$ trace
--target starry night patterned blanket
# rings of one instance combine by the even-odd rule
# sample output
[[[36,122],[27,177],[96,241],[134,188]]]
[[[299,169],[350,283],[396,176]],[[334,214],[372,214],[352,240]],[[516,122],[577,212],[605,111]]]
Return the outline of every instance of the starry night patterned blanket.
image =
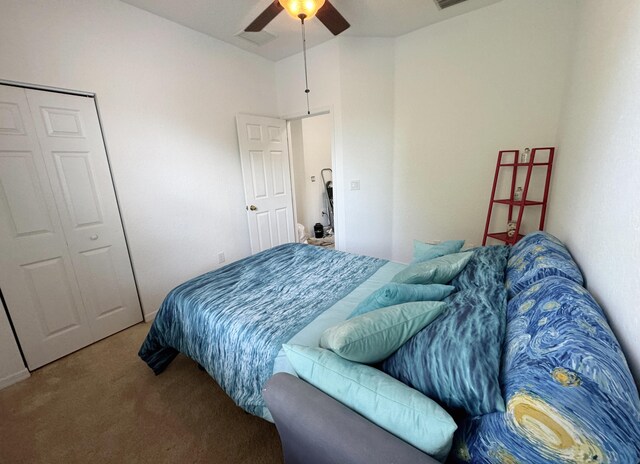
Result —
[[[349,293],[387,262],[384,260],[299,244],[286,244],[268,250],[190,280],[171,291],[165,299],[139,352],[139,356],[158,374],[181,352],[198,362],[239,406],[254,415],[262,415],[264,407],[261,389],[273,372],[273,362],[283,344],[324,311]]]
[[[507,412],[497,412],[466,420],[458,430],[450,458],[451,462],[512,463],[618,463],[625,464],[638,463],[640,459],[640,403],[637,390],[619,345],[609,326],[601,309],[588,292],[578,284],[563,277],[552,276],[544,278],[520,293],[508,303],[507,331],[501,371],[501,381]]]

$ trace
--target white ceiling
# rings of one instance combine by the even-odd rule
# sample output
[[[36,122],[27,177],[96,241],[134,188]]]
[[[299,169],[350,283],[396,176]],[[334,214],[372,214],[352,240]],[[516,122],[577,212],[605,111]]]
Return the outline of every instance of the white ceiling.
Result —
[[[236,35],[252,22],[273,0],[121,0],[124,2],[264,57],[276,61],[302,51],[300,23],[282,11],[264,30],[277,38],[261,46],[256,45]],[[431,24],[495,3],[501,0],[472,0],[441,10],[436,5],[434,0],[330,0],[351,25],[342,35],[358,37],[396,37]],[[307,44],[309,48],[335,37],[314,17],[306,24]]]

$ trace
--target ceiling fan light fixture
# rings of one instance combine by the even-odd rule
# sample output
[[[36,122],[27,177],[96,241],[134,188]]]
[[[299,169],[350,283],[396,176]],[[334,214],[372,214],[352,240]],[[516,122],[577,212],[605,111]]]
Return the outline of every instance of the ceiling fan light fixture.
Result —
[[[326,0],[277,0],[280,4],[287,12],[291,16],[296,19],[303,19],[307,20],[313,17],[324,4]]]

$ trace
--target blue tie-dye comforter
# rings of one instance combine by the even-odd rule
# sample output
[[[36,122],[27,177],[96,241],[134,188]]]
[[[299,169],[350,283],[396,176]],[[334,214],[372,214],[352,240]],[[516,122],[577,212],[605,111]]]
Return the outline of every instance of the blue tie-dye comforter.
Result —
[[[253,414],[262,415],[264,405],[260,389],[272,374],[274,360],[282,345],[320,314],[346,295],[387,262],[383,260],[300,244],[286,244],[263,252],[195,278],[173,289],[165,299],[138,354],[157,374],[163,371],[178,353],[182,352],[202,365],[238,406]]]

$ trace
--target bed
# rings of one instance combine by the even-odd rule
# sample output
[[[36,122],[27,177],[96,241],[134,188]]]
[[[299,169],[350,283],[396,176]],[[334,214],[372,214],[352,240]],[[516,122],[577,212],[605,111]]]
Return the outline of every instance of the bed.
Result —
[[[282,350],[283,343],[294,343],[317,347],[320,336],[325,329],[347,318],[355,306],[368,295],[386,283],[406,266],[384,260],[301,244],[292,243],[275,247],[187,281],[170,292],[161,306],[138,354],[157,375],[181,352],[201,365],[239,407],[252,414],[272,420],[262,398],[262,387],[275,372],[294,372]]]

